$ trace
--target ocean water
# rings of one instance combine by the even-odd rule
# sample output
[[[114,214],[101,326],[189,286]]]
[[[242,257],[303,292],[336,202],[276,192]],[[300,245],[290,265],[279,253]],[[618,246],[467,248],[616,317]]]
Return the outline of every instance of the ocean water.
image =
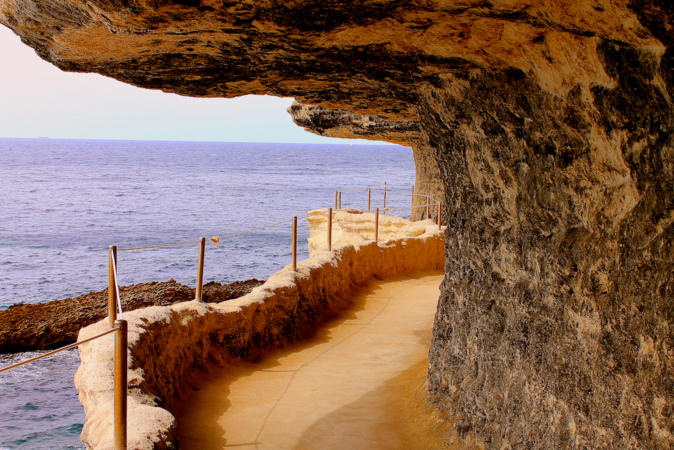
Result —
[[[107,246],[126,248],[191,241],[238,232],[299,217],[312,209],[334,206],[335,191],[388,185],[387,205],[405,214],[410,204],[409,192],[414,181],[414,166],[411,149],[397,146],[122,141],[101,141],[26,139],[0,139],[0,310],[16,303],[40,303],[104,289],[107,283]],[[84,447],[78,438],[85,417],[72,381],[79,361],[77,351],[72,350],[0,375],[0,449],[72,449]],[[265,278],[290,262],[291,223],[222,240],[219,249],[207,241],[204,281],[228,282],[250,278]],[[172,278],[191,287],[195,285],[198,244],[186,246],[118,253],[118,274],[121,285]],[[367,208],[367,192],[345,192],[342,196],[342,207]],[[307,221],[298,221],[298,259],[306,258]],[[0,355],[0,367],[32,356],[40,351],[11,355]],[[373,191],[372,207],[381,206],[382,192]]]

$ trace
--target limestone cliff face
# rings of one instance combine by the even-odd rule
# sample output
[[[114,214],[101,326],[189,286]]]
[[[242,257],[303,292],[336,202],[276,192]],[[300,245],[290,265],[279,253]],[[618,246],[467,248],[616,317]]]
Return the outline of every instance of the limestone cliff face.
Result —
[[[96,71],[136,85],[194,96],[236,96],[253,92],[295,97],[300,103],[324,108],[296,115],[297,122],[320,133],[380,137],[413,146],[418,169],[429,183],[442,183],[447,230],[446,271],[431,350],[430,387],[439,406],[455,416],[458,434],[475,436],[489,447],[672,448],[674,444],[674,120],[672,97],[674,89],[674,5],[667,0],[585,0],[325,1],[91,0],[1,0],[0,22],[13,29],[44,58],[67,70]]]
[[[411,220],[421,220],[427,218],[429,208],[425,207],[427,195],[439,200],[444,198],[444,190],[438,166],[434,156],[434,150],[423,143],[419,120],[386,120],[380,117],[372,115],[363,115],[342,109],[331,109],[320,106],[310,105],[305,105],[295,102],[288,110],[296,124],[313,133],[324,136],[351,139],[357,139],[384,140],[396,144],[412,147],[416,169],[415,192]],[[429,217],[437,222],[437,208],[431,208]]]
[[[475,77],[462,100],[430,89],[423,122],[431,146],[437,146],[439,165],[446,181],[448,224],[446,274],[431,352],[430,385],[440,401],[463,412],[456,423],[459,430],[476,432],[494,447],[517,442],[536,442],[550,448],[672,448],[674,386],[673,355],[674,282],[672,268],[674,150],[671,139],[672,118],[668,95],[651,51],[610,43],[601,43],[596,52],[614,84],[577,86],[562,97],[542,91],[539,85],[506,71]],[[444,124],[455,123],[450,132]]]

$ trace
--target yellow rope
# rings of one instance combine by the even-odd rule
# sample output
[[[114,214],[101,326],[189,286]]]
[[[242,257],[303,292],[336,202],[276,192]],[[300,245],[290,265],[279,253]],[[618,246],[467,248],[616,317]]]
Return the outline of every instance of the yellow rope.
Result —
[[[213,236],[210,240],[216,244],[215,248],[219,248],[220,240],[241,235],[250,233],[288,223],[294,221],[291,219],[276,223],[221,236]],[[338,192],[348,192],[365,191],[369,190],[374,191],[385,192],[388,194],[396,194],[396,195],[425,197],[437,204],[442,203],[429,196],[418,194],[409,194],[400,192],[396,192],[389,189],[371,188],[360,188],[358,189],[344,190]],[[152,249],[172,247],[178,246],[198,244],[200,240],[193,241],[169,244],[164,244],[140,247],[126,248],[121,248],[117,251],[130,251]],[[322,214],[327,214],[327,211],[320,211],[297,218],[300,219],[306,219],[312,216]],[[342,210],[349,210],[361,212],[365,212],[364,210],[360,210],[353,208],[343,208]],[[413,208],[421,208],[426,207],[426,205],[420,205]],[[386,211],[393,211],[387,208]],[[341,210],[334,209],[334,212]],[[402,211],[402,208],[398,209],[395,209]]]
[[[130,248],[118,249],[118,251],[128,251],[139,250],[150,249],[161,248],[178,246],[196,244],[196,243],[200,243],[200,241],[192,241],[188,242],[170,244],[156,245],[152,246],[140,247]]]
[[[113,332],[119,329],[119,327],[115,327],[95,336],[89,338],[66,346],[50,352],[11,365],[0,368],[0,373],[10,370],[15,368],[38,360],[43,359],[58,353],[78,346],[104,336]]]
[[[284,221],[247,230],[226,235],[212,237],[210,240],[216,244],[216,249],[219,245],[220,239],[223,239],[253,232],[291,222],[295,219],[290,219]],[[200,239],[199,241],[194,241],[178,243],[157,245],[141,247],[123,248],[118,249],[117,251],[129,251],[151,249],[171,247],[196,244],[200,243]],[[298,217],[298,220],[305,219],[314,215],[322,214],[326,214],[328,211],[322,211],[308,214],[304,217]]]
[[[360,188],[356,189],[344,190],[337,191],[343,193],[347,192],[351,192],[366,191],[369,189],[367,188]]]
[[[219,247],[219,240],[227,238],[232,237],[249,233],[260,230],[277,226],[283,224],[288,223],[293,221],[293,219],[288,220],[272,224],[243,231],[221,236],[213,236],[210,240],[216,243],[216,248]]]
[[[387,188],[391,188],[391,187],[399,189],[404,189],[402,188],[408,189],[414,186],[414,185],[403,186],[401,185],[393,185],[387,184]]]

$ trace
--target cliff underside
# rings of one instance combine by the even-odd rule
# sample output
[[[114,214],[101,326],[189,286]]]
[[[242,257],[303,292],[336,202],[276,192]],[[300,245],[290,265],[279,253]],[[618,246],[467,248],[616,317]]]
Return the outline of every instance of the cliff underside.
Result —
[[[392,1],[34,0],[0,0],[0,23],[11,28],[42,57],[65,70],[96,72],[139,86],[196,97],[232,97],[251,93],[295,97],[299,103],[289,109],[297,123],[315,133],[340,137],[361,137],[407,144],[414,148],[419,192],[443,196],[443,221],[447,226],[445,275],[430,353],[429,386],[437,406],[454,416],[458,436],[473,436],[490,448],[674,448],[674,113],[674,5],[668,0],[520,0]]]

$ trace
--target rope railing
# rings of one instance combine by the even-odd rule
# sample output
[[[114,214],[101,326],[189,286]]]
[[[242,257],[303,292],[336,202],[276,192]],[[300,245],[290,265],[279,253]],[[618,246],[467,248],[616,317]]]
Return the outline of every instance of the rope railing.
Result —
[[[0,373],[40,360],[114,333],[114,412],[113,429],[115,450],[126,449],[127,435],[127,375],[128,325],[124,318],[118,278],[118,251],[125,252],[200,244],[197,272],[197,286],[195,292],[195,300],[202,301],[202,297],[205,243],[206,239],[203,237],[195,241],[161,244],[138,247],[120,248],[111,245],[108,250],[109,274],[108,299],[108,315],[109,329],[99,334],[44,354],[1,368]],[[335,196],[335,208],[330,208],[303,215],[301,219],[306,220],[317,215],[327,215],[327,249],[332,252],[332,231],[333,213],[341,211],[364,213],[371,212],[371,195],[373,191],[384,193],[382,212],[402,211],[402,208],[386,208],[387,195],[391,194],[395,197],[401,195],[426,197],[426,205],[411,206],[412,211],[419,208],[427,208],[427,217],[430,217],[430,202],[437,204],[438,210],[438,226],[441,227],[441,202],[427,195],[415,194],[405,194],[393,190],[385,182],[384,189],[370,187],[336,191]],[[298,216],[291,219],[236,232],[212,237],[209,240],[216,244],[214,248],[219,248],[222,240],[286,224],[292,222],[292,270],[297,272],[297,228]],[[341,193],[368,191],[368,209],[341,208]],[[379,236],[379,222],[380,208],[376,208],[374,220],[375,230],[374,239],[378,244]]]
[[[425,218],[430,219],[432,210],[437,210],[437,218],[438,226],[441,227],[442,215],[442,205],[440,201],[427,194],[420,194],[415,192],[415,186],[411,186],[411,193],[402,192],[390,189],[390,185],[384,183],[383,189],[379,188],[368,187],[367,211],[372,211],[372,192],[383,192],[383,201],[382,211],[402,213],[404,211],[410,211],[410,217],[411,219],[417,209],[426,208]],[[391,199],[398,200],[402,197],[411,198],[412,201],[410,207],[404,209],[397,207],[395,208],[387,207],[387,197],[390,203]],[[342,194],[348,192],[364,191],[366,188],[357,189],[341,190],[335,191],[335,210],[342,210]],[[424,204],[414,206],[420,197]]]
[[[123,313],[117,273],[117,250],[116,246],[109,246],[109,284],[108,289],[109,301],[108,305],[109,329],[96,335],[47,353],[4,367],[0,368],[0,373],[37,361],[90,342],[103,337],[114,332],[113,360],[114,364],[113,377],[113,450],[127,450],[127,406],[128,384],[127,374],[128,364],[128,323],[122,318]]]
[[[104,336],[118,330],[120,328],[113,328],[104,332],[92,337],[86,339],[63,347],[38,356],[28,359],[0,368],[0,373],[5,372],[36,361],[47,358],[54,355],[59,353],[76,347]]]
[[[413,195],[411,194],[404,194],[403,192],[389,189],[387,187],[386,189],[382,188],[370,188],[371,191],[384,192],[394,193],[398,194],[409,195]],[[368,190],[366,189],[368,188],[364,189],[362,190]]]
[[[372,192],[386,192],[389,194],[394,194],[390,197],[395,197],[400,198],[401,196],[408,197],[420,197],[424,198],[429,197],[427,194],[407,193],[393,191],[381,189],[371,189]],[[430,196],[431,201],[437,203],[441,202]],[[353,192],[351,191],[338,191],[341,192]]]
[[[36,361],[50,357],[54,355],[90,342],[103,337],[114,332],[114,393],[113,418],[114,450],[127,450],[127,392],[128,388],[127,375],[128,358],[127,354],[128,344],[128,331],[127,322],[123,320],[115,320],[115,326],[103,332],[91,337],[35,357],[27,359],[11,365],[0,368],[0,373],[8,371]]]
[[[228,234],[213,237],[208,239],[216,244],[215,248],[219,248],[219,241],[225,239],[254,232],[292,222],[295,219],[290,219],[279,222],[254,228]],[[200,239],[195,241],[165,244],[160,244],[140,247],[124,248],[117,248],[117,251],[134,251],[151,249],[166,248],[187,245],[192,245],[200,243]],[[319,213],[307,214],[303,217],[298,218],[306,220],[307,218],[317,214],[326,214],[320,211]]]
[[[387,188],[402,189],[408,189],[416,187],[412,184],[412,185],[401,186],[403,185],[393,185],[387,182],[385,184]]]
[[[366,191],[369,189],[367,188],[356,188],[358,189],[340,190],[339,192],[359,192]]]
[[[167,244],[161,244],[149,246],[140,247],[126,248],[120,248],[116,251],[131,251],[151,249],[165,248],[172,247],[195,244],[201,241],[189,241],[191,242],[186,242]]]
[[[387,208],[388,211],[393,212],[393,211],[398,212],[406,211],[409,209],[416,209],[427,208],[427,206],[425,205],[418,205],[408,208],[400,208],[402,207],[396,208]]]
[[[283,221],[276,223],[242,231],[220,236],[213,236],[210,240],[217,244],[215,248],[219,247],[220,240],[250,233],[257,231],[274,227],[287,223],[293,222],[294,218],[289,220]]]

